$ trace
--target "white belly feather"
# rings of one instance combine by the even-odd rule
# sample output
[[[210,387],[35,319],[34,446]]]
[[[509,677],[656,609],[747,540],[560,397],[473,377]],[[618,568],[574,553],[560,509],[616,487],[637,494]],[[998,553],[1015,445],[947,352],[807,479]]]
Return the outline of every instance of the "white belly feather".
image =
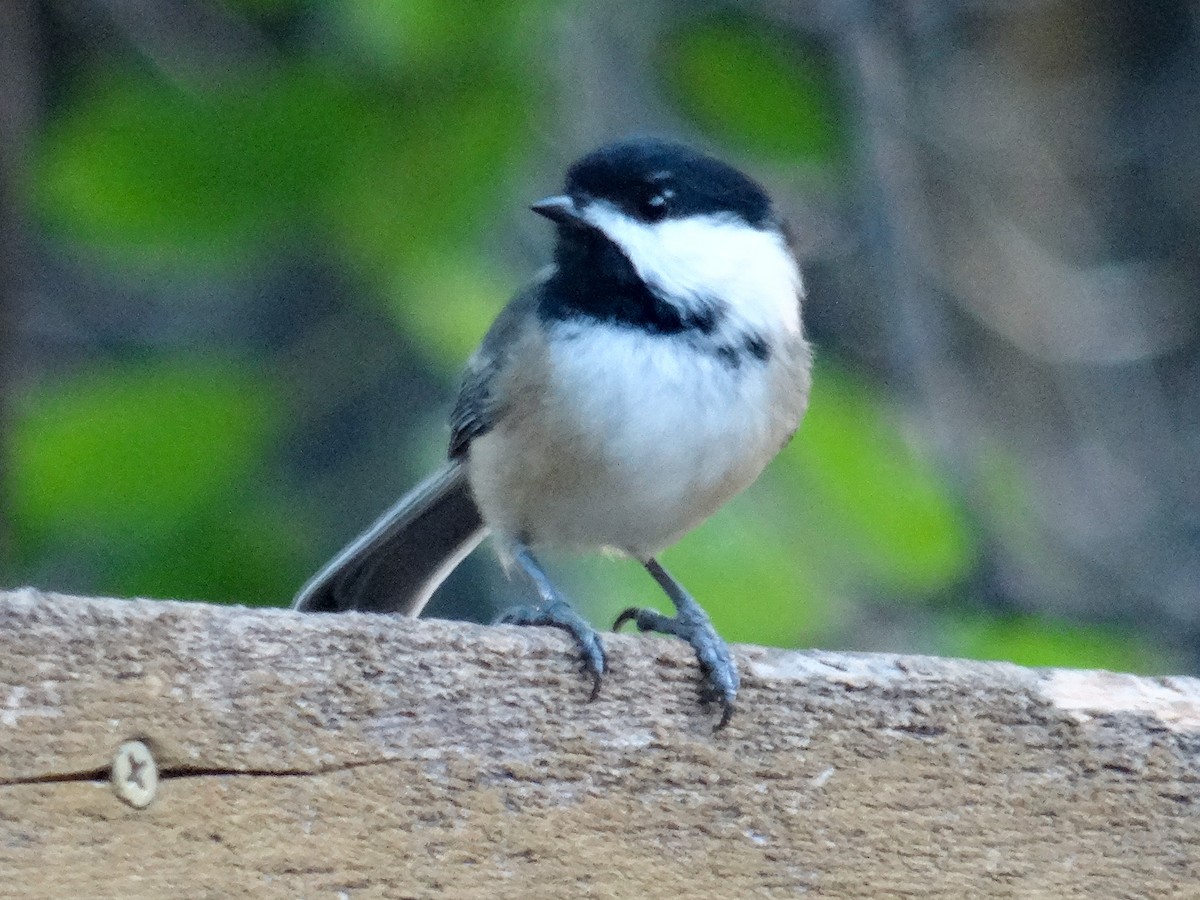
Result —
[[[793,366],[777,352],[766,362],[747,357],[736,366],[707,351],[683,352],[680,336],[655,335],[621,326],[590,324],[586,339],[570,337],[570,326],[563,325],[562,338],[541,346],[546,366],[520,388],[523,398],[536,398],[526,409],[510,411],[495,428],[471,444],[471,483],[485,520],[502,538],[583,548],[610,548],[644,558],[661,551],[754,481],[799,423],[807,392],[807,348],[799,338],[795,350],[806,357]]]

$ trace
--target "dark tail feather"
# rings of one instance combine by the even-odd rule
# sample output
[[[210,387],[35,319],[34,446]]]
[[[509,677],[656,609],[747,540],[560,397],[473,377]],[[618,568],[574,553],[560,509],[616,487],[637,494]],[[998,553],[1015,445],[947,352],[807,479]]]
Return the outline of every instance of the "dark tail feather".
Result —
[[[434,591],[464,557],[488,534],[472,497],[463,467],[452,461],[415,487],[307,582],[297,595],[292,608],[308,612],[334,612],[352,610],[418,615]]]

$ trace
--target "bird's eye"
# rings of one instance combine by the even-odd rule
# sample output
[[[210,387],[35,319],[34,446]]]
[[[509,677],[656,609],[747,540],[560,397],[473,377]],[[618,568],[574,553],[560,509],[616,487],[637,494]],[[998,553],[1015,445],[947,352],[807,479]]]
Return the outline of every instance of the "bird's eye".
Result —
[[[649,222],[656,222],[665,218],[669,210],[669,202],[675,193],[669,188],[662,188],[645,198],[640,205],[640,211],[643,218]]]

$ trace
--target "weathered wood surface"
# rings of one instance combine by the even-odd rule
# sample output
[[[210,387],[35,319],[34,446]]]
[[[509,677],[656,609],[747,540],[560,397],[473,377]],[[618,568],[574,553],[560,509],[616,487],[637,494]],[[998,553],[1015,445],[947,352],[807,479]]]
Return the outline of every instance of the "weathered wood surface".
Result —
[[[317,616],[192,604],[81,599],[26,590],[0,595],[0,895],[7,897],[790,897],[1200,897],[1200,682],[910,657],[736,648],[745,676],[739,713],[721,734],[696,703],[695,670],[687,648],[659,638],[610,636],[612,673],[593,704],[564,637],[551,630],[484,627],[363,615]],[[113,753],[125,740],[148,742],[162,772],[154,801],[141,811],[118,800],[107,779]]]

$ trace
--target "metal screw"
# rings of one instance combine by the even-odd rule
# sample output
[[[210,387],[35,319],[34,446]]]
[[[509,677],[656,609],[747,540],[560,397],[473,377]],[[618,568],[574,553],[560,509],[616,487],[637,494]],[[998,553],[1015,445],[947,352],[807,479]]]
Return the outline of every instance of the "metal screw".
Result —
[[[135,808],[145,808],[155,796],[158,782],[158,772],[156,763],[148,747],[142,741],[128,741],[119,747],[114,758],[111,771],[111,781],[116,795]]]

